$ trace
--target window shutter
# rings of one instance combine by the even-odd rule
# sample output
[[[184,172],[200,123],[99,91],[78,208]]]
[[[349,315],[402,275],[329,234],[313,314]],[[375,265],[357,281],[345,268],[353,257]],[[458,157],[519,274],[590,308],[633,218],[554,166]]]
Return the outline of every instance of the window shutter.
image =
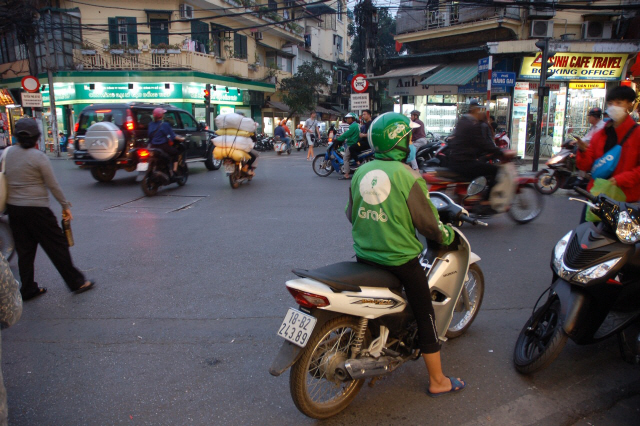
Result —
[[[242,56],[240,56],[244,59],[247,59],[248,55],[247,42],[247,38],[246,36],[242,36]]]
[[[119,44],[118,41],[117,18],[108,18],[109,40],[110,45],[115,45]]]
[[[135,17],[128,17],[124,19],[126,19],[127,27],[127,39],[128,45],[136,45],[138,44],[137,35],[137,22]]]

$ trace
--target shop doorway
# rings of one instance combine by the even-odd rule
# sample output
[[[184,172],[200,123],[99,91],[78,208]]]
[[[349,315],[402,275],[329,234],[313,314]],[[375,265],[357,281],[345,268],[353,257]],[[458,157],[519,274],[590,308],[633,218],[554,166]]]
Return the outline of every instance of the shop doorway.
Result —
[[[583,136],[589,131],[590,125],[587,119],[587,113],[591,108],[598,107],[604,110],[606,92],[604,83],[600,83],[601,87],[589,89],[575,89],[571,88],[572,82],[568,92],[566,123],[567,133],[579,136]]]

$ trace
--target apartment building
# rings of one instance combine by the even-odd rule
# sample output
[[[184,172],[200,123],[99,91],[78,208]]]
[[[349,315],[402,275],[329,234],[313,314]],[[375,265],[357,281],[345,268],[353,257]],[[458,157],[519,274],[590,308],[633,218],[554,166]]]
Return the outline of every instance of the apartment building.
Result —
[[[594,106],[603,107],[606,89],[617,84],[633,84],[634,77],[630,71],[640,49],[640,35],[635,28],[640,24],[636,0],[600,2],[595,7],[589,2],[571,2],[572,9],[556,0],[549,0],[547,6],[538,1],[529,5],[524,2],[496,2],[492,5],[461,3],[457,1],[424,1],[405,0],[398,11],[396,40],[407,48],[408,55],[388,59],[382,70],[390,82],[390,96],[400,96],[403,111],[418,109],[424,113],[427,130],[436,133],[449,133],[471,98],[487,101],[487,72],[479,71],[479,61],[486,61],[491,55],[493,80],[488,104],[499,125],[511,133],[512,147],[525,157],[532,153],[537,113],[541,53],[535,42],[548,38],[551,51],[558,52],[551,68],[556,73],[547,81],[550,90],[543,115],[543,156],[556,152],[569,133],[580,134],[587,131],[586,112]]]
[[[35,42],[35,64],[31,64],[42,84],[44,125],[50,124],[48,67],[52,68],[59,128],[69,135],[80,112],[86,105],[96,102],[167,102],[191,111],[198,120],[205,121],[204,92],[206,83],[211,85],[212,116],[231,111],[241,111],[255,120],[267,131],[273,128],[273,120],[265,120],[264,111],[269,119],[274,117],[270,102],[277,102],[280,95],[277,90],[278,81],[292,75],[305,53],[305,22],[310,19],[323,23],[337,17],[336,9],[324,4],[319,8],[304,1],[248,0],[143,0],[128,2],[120,0],[81,2],[61,0],[43,3],[37,23],[40,27],[40,36]],[[29,48],[20,44],[14,34],[0,35],[0,90],[12,108],[3,107],[9,132],[13,122],[26,111],[20,106],[21,78],[29,73]],[[318,57],[335,63],[335,57],[319,52]],[[333,4],[346,5],[342,0],[336,0]],[[338,32],[337,26],[324,32]]]

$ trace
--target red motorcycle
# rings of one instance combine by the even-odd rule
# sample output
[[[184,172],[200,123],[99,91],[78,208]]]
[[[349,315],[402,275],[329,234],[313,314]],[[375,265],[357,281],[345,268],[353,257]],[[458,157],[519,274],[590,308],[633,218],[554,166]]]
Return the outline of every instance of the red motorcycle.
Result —
[[[445,192],[472,214],[479,216],[490,216],[506,212],[516,222],[522,224],[530,222],[539,216],[543,207],[543,197],[534,187],[536,180],[535,176],[519,175],[510,159],[504,159],[499,166],[499,171],[489,197],[490,209],[480,203],[485,199],[488,189],[488,183],[486,177],[480,177],[471,181],[446,168],[436,168],[425,170],[423,176],[429,187],[429,192]]]

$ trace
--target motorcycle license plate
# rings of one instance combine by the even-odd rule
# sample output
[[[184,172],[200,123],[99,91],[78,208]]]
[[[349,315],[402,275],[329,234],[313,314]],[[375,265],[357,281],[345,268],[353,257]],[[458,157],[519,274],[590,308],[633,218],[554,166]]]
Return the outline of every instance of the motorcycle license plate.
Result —
[[[317,319],[310,315],[304,313],[290,307],[277,333],[277,335],[292,343],[301,347],[305,347],[311,335],[316,323]]]
[[[226,173],[234,173],[235,169],[235,164],[225,164],[225,169]]]
[[[148,169],[148,163],[146,162],[141,162],[137,164],[136,169],[139,172],[146,172]]]

